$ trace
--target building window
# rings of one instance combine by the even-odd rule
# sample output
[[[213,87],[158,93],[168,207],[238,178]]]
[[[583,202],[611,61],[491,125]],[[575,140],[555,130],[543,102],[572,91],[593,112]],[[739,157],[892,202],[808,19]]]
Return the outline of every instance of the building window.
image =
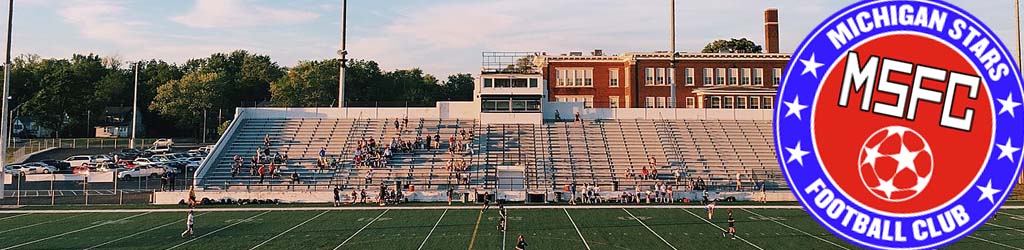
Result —
[[[695,98],[693,97],[686,97],[686,108],[695,108]]]
[[[753,81],[754,85],[763,85],[763,73],[764,73],[762,68],[755,68],[754,71],[754,77]]]
[[[617,96],[609,96],[609,108],[619,108],[618,101],[619,103],[619,97]]]
[[[684,74],[685,72],[685,85],[688,86],[694,86],[694,68],[686,68]]]
[[[559,87],[593,87],[593,69],[588,68],[584,69],[575,68],[577,69],[557,69],[558,75],[558,81],[556,85]]]
[[[746,109],[747,107],[747,98],[744,96],[739,96],[741,97],[736,97],[736,108],[739,109]]]
[[[712,68],[704,68],[703,71],[703,80],[702,85],[706,86],[709,85],[713,85],[712,78],[713,80],[713,75],[714,73]]]
[[[738,81],[738,77],[739,73],[737,68],[730,68],[728,71],[728,84],[731,85],[737,85]]]
[[[675,73],[675,69],[673,68],[667,68],[666,71],[666,83],[667,85],[671,85],[675,83],[674,79]]]
[[[666,102],[666,97],[656,97],[656,108],[665,108]]]
[[[750,97],[750,108],[753,109],[760,109],[761,103],[761,99],[762,98],[754,96],[756,97]]]
[[[728,109],[732,109],[733,107],[733,105],[734,97],[730,96],[723,98],[723,108]]]
[[[493,86],[493,79],[487,78],[486,78],[484,80],[484,86],[485,88],[489,88]]]
[[[646,97],[645,102],[645,107],[648,108],[654,108],[655,106],[655,97]]]
[[[538,85],[538,79],[536,78],[529,78],[529,87],[532,88],[536,88]]]
[[[741,85],[750,85],[751,81],[751,69],[749,68],[744,68],[742,69],[741,70]]]
[[[772,86],[778,86],[778,85],[781,80],[782,73],[782,69],[780,68],[773,68],[773,75]]]
[[[665,83],[665,68],[656,68],[656,72],[655,77],[656,75],[655,81],[655,85],[664,85]]]
[[[763,98],[764,100],[763,105],[764,109],[772,109],[774,104],[773,101],[773,97],[769,96],[767,96]]]
[[[619,78],[618,69],[610,69],[609,72],[609,87],[619,87]]]
[[[555,97],[557,102],[580,102],[584,104],[584,108],[592,108],[593,106],[593,96],[582,96],[560,95],[556,95]]]
[[[721,97],[715,96],[711,97],[710,96],[711,103],[710,107],[714,109],[722,108],[721,107]]]
[[[645,84],[648,85],[653,85],[654,83],[655,68],[646,68],[645,71],[645,77],[646,79]]]
[[[716,75],[715,81],[715,85],[723,85],[725,84],[726,74],[726,69],[724,68],[716,68],[715,70],[716,72],[715,77]]]

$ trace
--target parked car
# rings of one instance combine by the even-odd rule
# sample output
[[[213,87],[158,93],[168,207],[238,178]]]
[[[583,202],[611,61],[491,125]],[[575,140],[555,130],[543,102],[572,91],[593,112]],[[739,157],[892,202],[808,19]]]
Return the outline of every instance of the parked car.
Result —
[[[157,162],[149,158],[136,158],[133,162],[134,165],[139,166],[145,166],[153,164]]]
[[[57,173],[71,173],[72,171],[71,165],[67,162],[49,159],[45,160],[40,161],[40,162],[54,167],[57,169]]]
[[[39,165],[17,164],[12,164],[4,167],[4,171],[5,173],[17,176],[23,176],[31,174],[48,174],[52,172],[49,168]]]
[[[55,167],[44,163],[38,162],[30,162],[28,163],[24,163],[23,165],[30,168],[37,170],[40,170],[40,173],[46,174],[58,172],[58,168]]]
[[[110,156],[104,155],[94,155],[93,158],[93,162],[96,163],[101,163],[112,162],[113,160]]]
[[[91,171],[100,172],[110,172],[120,168],[120,166],[111,162],[105,162],[101,163],[97,163],[91,166],[90,167]]]
[[[165,138],[163,139],[159,139],[152,144],[153,147],[162,147],[160,146],[168,147],[173,146],[174,143],[172,139],[169,139]]]
[[[123,171],[118,173],[118,178],[124,179],[137,178],[149,176],[152,177],[157,177],[164,174],[166,172],[166,168],[162,166],[156,165],[152,165],[148,166],[138,166],[132,169]]]
[[[72,167],[72,174],[86,174],[90,172],[91,170],[91,168],[87,166],[83,165],[78,165],[80,166],[76,166]]]
[[[169,146],[155,146],[145,150],[151,154],[158,154],[167,153],[171,151],[171,147]]]
[[[74,166],[80,166],[87,165],[95,163],[93,156],[85,155],[78,155],[74,156],[71,156],[64,160],[65,163],[66,161],[69,165]]]

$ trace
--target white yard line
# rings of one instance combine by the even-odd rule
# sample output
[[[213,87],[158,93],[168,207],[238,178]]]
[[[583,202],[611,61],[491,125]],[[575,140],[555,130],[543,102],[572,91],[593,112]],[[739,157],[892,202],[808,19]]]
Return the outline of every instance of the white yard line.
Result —
[[[846,249],[849,250],[849,248],[843,246],[812,234],[808,233],[804,231],[793,227],[787,224],[779,222],[775,220],[768,220],[788,228],[799,232],[812,237],[821,241],[825,242],[842,249]],[[760,217],[764,218],[766,216],[763,216],[757,213],[744,208],[742,210]]]
[[[569,219],[575,229],[583,242],[586,248],[586,249],[590,250],[589,244],[587,242],[578,228],[576,224],[571,216],[567,211],[567,209],[563,208],[563,210]]]
[[[263,245],[299,227],[321,216],[330,211],[324,211],[319,214],[300,223],[274,236],[270,238],[251,248],[249,249],[252,250],[258,248]]]
[[[1015,231],[1017,232],[1024,233],[1024,230],[1019,229],[1010,227],[997,224],[992,223],[990,222],[986,222],[986,224],[1002,228]]]
[[[992,241],[978,237],[972,236],[973,235],[968,235],[968,237],[974,239],[997,245],[1011,249],[1022,250],[1021,248],[1016,247],[993,241]]]
[[[354,233],[344,241],[334,248],[334,250],[340,249],[343,245],[353,238],[366,228],[376,221],[382,216],[387,213],[390,209],[384,211],[379,215],[375,218],[371,220],[365,225],[357,231]]]
[[[251,212],[274,211],[323,211],[328,210],[332,211],[336,210],[347,211],[365,211],[380,210],[383,208],[377,207],[328,207],[238,207],[216,208],[202,208],[190,209],[199,212]],[[153,212],[186,212],[190,210],[189,208],[162,208],[160,209],[89,209],[45,210],[0,210],[0,214],[44,213],[48,214],[65,213],[130,213]],[[506,206],[507,209],[592,209],[651,208],[668,209],[691,208],[696,209],[705,207],[698,205],[589,205],[585,206]],[[395,210],[478,210],[480,207],[468,206],[407,206],[405,207],[390,207],[382,209]],[[727,206],[721,205],[717,208],[727,208],[739,209],[743,208],[754,209],[803,209],[799,206]]]
[[[442,220],[448,210],[444,210],[444,211],[435,224],[432,228],[428,233],[426,237],[421,244],[418,249],[419,250],[423,248],[425,244],[428,240],[436,228]]]
[[[143,213],[130,216],[120,219],[113,221],[109,221],[102,223],[79,229],[47,237],[27,242],[22,243],[4,248],[0,250],[6,250],[20,247],[36,243],[63,236],[83,231],[102,226],[111,224],[115,222],[123,221],[137,217],[149,214],[151,213],[149,212]]]
[[[85,215],[86,214],[79,214],[77,215],[69,216],[67,217],[55,220],[46,221],[33,224],[19,227],[5,230],[4,231],[0,231],[0,235],[1,234],[22,229],[36,226],[65,220]]]
[[[89,250],[101,247],[116,242],[130,238],[152,231],[171,225],[181,223],[186,219],[180,219],[173,222],[171,222],[155,227],[129,235],[125,236],[112,240],[90,247],[84,250]],[[208,213],[202,213],[194,216],[199,217]]]
[[[698,218],[715,227],[723,231],[727,231],[721,227],[702,217],[690,211],[685,209],[680,209]],[[746,240],[739,236],[735,236],[737,238],[751,246],[758,249],[763,250],[765,250],[764,249]]]
[[[30,214],[19,214],[17,215],[11,216],[0,218],[0,221],[14,218],[28,215]]]
[[[178,244],[166,249],[167,250],[174,249],[192,242],[218,232],[226,229],[236,225],[250,220],[270,212],[271,211],[265,211],[265,212],[252,216],[246,219],[239,220],[236,222],[218,229],[202,235],[200,236]]]
[[[642,221],[625,208],[621,209],[626,212],[628,214],[652,233],[671,248],[675,250],[679,250],[676,248],[668,242],[661,236],[648,226]]]

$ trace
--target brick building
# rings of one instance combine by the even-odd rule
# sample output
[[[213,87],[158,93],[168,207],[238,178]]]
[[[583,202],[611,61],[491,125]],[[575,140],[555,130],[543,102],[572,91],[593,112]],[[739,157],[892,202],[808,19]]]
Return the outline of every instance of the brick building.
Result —
[[[668,52],[638,53],[626,53],[622,55],[604,55],[602,51],[596,50],[588,55],[577,52],[556,56],[546,55],[538,56],[534,61],[546,83],[548,102],[584,102],[586,107],[605,108],[713,108],[736,109],[771,109],[778,84],[791,55],[778,52],[778,13],[776,9],[767,9],[765,13],[765,53],[676,53],[675,58]],[[672,94],[674,88],[675,102]]]

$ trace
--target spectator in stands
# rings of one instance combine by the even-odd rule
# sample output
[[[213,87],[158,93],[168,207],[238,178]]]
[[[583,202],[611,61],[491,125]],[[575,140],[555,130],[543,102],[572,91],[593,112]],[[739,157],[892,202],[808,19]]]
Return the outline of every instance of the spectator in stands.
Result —
[[[340,188],[336,186],[331,190],[333,191],[333,195],[334,205],[336,207],[340,205],[341,199]]]
[[[359,201],[361,203],[366,203],[367,193],[365,188],[361,189],[360,188]]]
[[[683,178],[683,174],[684,174],[681,168],[677,166],[673,172],[675,179],[676,183],[680,182]]]
[[[370,170],[368,170],[364,178],[365,178],[365,184],[370,184],[372,180],[372,169]]]
[[[579,111],[575,112],[575,121],[580,122],[582,125],[583,121],[583,119],[582,121]]]
[[[649,175],[648,179],[655,180],[657,179],[658,173],[658,168],[652,167],[650,171],[650,175]]]
[[[393,123],[394,125],[395,130],[399,133],[401,132],[400,130],[401,126],[400,128],[400,122],[398,118],[396,118]]]
[[[436,133],[434,136],[433,141],[434,139],[434,148],[436,149],[440,149],[441,147],[440,137],[439,133]]]
[[[554,117],[555,115],[555,122],[559,122],[561,121],[561,117],[559,112],[556,108],[555,112]]]
[[[268,134],[266,134],[264,138],[264,147],[268,147],[269,149],[270,145],[270,135]]]
[[[634,169],[633,166],[629,166],[628,170],[628,174],[627,174],[629,178],[634,180],[638,178],[635,177],[637,177]]]
[[[409,120],[407,116],[404,116],[402,122],[402,130],[405,130],[409,128],[408,126]]]
[[[265,178],[266,172],[266,167],[265,165],[261,165],[258,170],[259,178],[259,184],[263,184]]]
[[[649,174],[649,172],[646,166],[643,166],[641,172],[641,180],[646,180],[648,178]]]
[[[291,181],[293,185],[301,184],[300,183],[300,176],[298,172],[296,171],[297,172],[293,172],[291,176]]]
[[[319,152],[318,155],[321,161],[322,161],[324,157],[325,159],[326,153],[326,148],[324,147],[322,147]]]
[[[742,186],[741,173],[737,173],[736,176],[736,191],[742,191]]]
[[[428,134],[425,139],[424,149],[431,149],[433,144],[432,145],[431,139],[432,141],[432,136],[431,138]]]

